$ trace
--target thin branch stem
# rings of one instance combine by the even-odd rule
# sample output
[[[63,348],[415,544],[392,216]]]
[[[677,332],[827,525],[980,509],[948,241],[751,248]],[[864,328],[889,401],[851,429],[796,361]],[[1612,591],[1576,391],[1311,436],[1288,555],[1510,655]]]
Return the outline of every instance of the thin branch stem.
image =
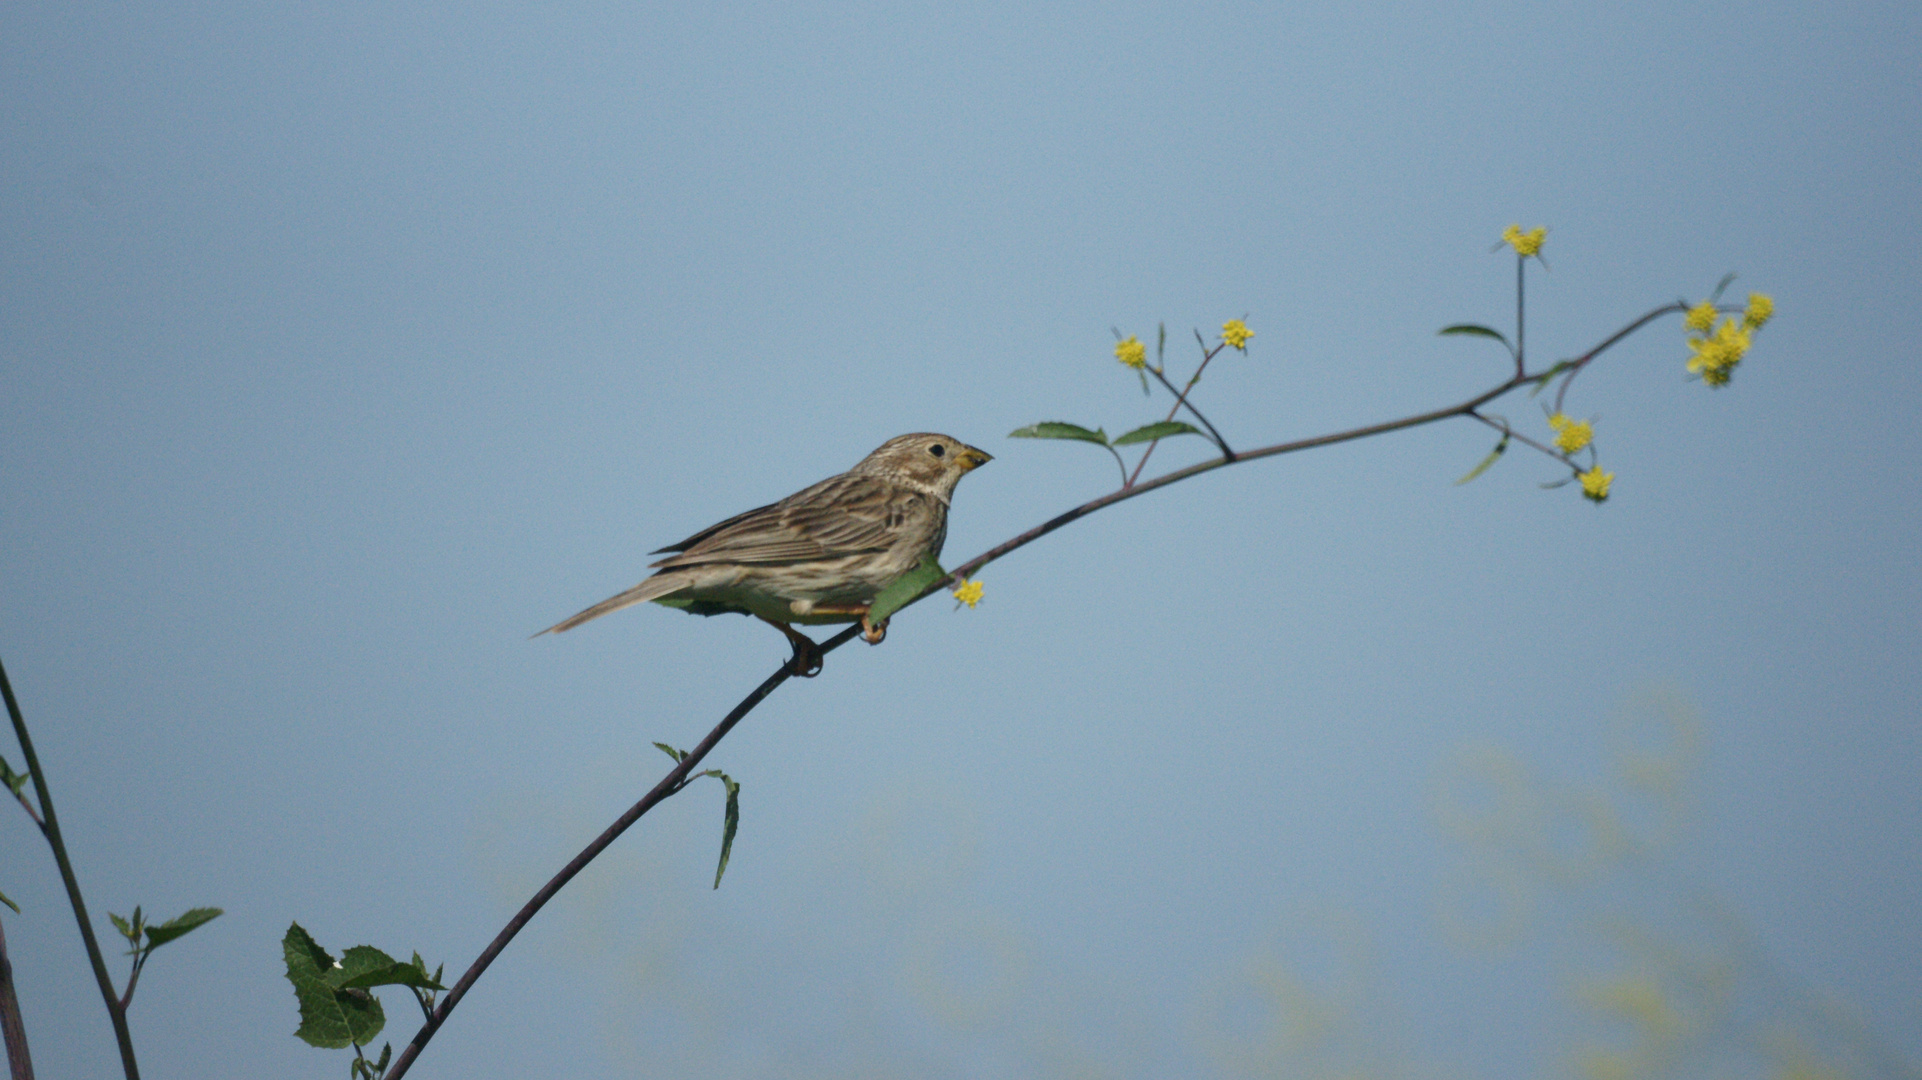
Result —
[[[750,712],[792,676],[785,662],[729,712],[714,729],[643,797],[581,851],[519,910],[443,998],[411,1042],[397,1057],[383,1080],[400,1080],[472,985],[526,924],[562,887],[655,805],[684,787],[697,764]],[[907,607],[948,586],[970,578],[984,566],[1070,523],[1106,507],[1222,467],[1421,426],[1454,417],[1469,416],[1490,423],[1476,412],[1481,406],[1541,377],[1520,372],[1502,383],[1456,405],[1393,420],[1309,438],[1280,443],[1230,456],[1224,449],[1224,456],[1172,471],[1140,484],[1131,484],[1084,503],[994,547],[955,568],[948,577],[929,584],[903,607]],[[1584,363],[1653,318],[1676,308],[1672,304],[1654,310],[1592,350]],[[857,622],[817,645],[822,656],[846,644],[862,631]]]
[[[1176,399],[1164,421],[1171,421],[1186,402],[1186,397],[1199,382],[1203,373],[1212,359],[1226,347],[1224,343],[1218,345],[1213,349],[1204,349],[1203,360],[1180,393],[1176,395]],[[1132,487],[1140,475],[1150,457],[1161,439],[1151,440],[1138,462],[1132,474],[1124,475],[1123,488]]]
[[[23,792],[14,792],[14,796],[36,825],[44,834],[46,829],[45,821],[25,796]]]
[[[1186,407],[1191,414],[1203,424],[1227,460],[1232,462],[1237,456],[1212,425],[1186,397],[1187,391],[1176,391],[1160,369],[1150,369],[1165,388],[1176,397],[1176,408]]]
[[[23,1022],[12,977],[12,966],[6,949],[4,929],[0,927],[0,1040],[4,1041],[9,1068],[9,1080],[33,1080],[33,1070]]]
[[[1505,420],[1496,420],[1477,411],[1467,414],[1471,417],[1502,433],[1504,437],[1521,443],[1545,454],[1563,464],[1574,467],[1574,462],[1566,455],[1527,436],[1513,430]]]
[[[1525,370],[1525,268],[1528,257],[1517,254],[1517,307],[1515,360],[1516,364],[1515,375],[1519,378]]]
[[[0,664],[0,686],[27,768],[32,776],[44,820],[42,830],[52,850],[66,888],[97,983],[115,1032],[126,1080],[138,1080],[139,1073],[124,1008],[120,1005],[87,912],[72,864],[62,838],[47,783],[9,680]]]
[[[1655,308],[1616,332],[1570,364],[1556,395],[1553,412],[1561,414],[1565,394],[1574,377],[1593,360],[1602,353],[1658,317],[1670,313],[1688,311],[1688,304],[1678,301]]]

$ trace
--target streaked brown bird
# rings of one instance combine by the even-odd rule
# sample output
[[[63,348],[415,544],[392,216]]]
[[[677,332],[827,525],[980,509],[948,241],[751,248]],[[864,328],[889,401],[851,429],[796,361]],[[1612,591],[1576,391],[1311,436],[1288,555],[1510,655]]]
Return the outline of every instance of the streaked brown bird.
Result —
[[[649,601],[670,602],[702,615],[733,611],[753,614],[782,630],[794,648],[791,671],[808,677],[819,672],[823,661],[817,644],[790,625],[861,621],[864,639],[876,644],[885,636],[886,620],[870,625],[867,615],[877,593],[930,555],[938,557],[944,542],[952,492],[962,476],[992,459],[989,454],[942,434],[914,433],[890,439],[849,470],[773,503],[728,519],[652,554],[673,553],[649,565],[661,569],[638,585],[569,617],[540,633],[559,633],[618,609]]]

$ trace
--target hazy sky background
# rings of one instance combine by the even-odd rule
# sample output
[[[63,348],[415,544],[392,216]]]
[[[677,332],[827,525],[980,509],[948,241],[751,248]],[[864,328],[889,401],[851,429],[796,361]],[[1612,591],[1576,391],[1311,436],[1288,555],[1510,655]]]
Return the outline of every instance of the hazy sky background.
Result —
[[[932,599],[765,703],[710,759],[743,783],[743,823],[725,884],[710,891],[723,799],[709,780],[649,816],[527,930],[457,1011],[413,1076],[1573,1077],[1911,1074],[1922,1053],[1922,572],[1918,529],[1922,7],[1912,4],[839,5],[5,5],[0,11],[0,650],[32,726],[94,914],[221,905],[228,915],[154,956],[131,1019],[148,1076],[339,1077],[348,1055],[302,1045],[278,942],[295,919],[333,950],[364,942],[462,970],[526,895],[665,771],[653,739],[689,746],[786,654],[778,634],[746,620],[633,609],[553,639],[528,634],[641,578],[648,551],[847,467],[892,434],[937,429],[998,455],[959,487],[945,561],[952,565],[1114,484],[1113,463],[1093,447],[1005,438],[1044,418],[1125,429],[1164,413],[1112,359],[1111,327],[1148,338],[1165,319],[1178,372],[1227,318],[1244,316],[1259,336],[1211,368],[1197,398],[1232,443],[1259,446],[1457,402],[1503,377],[1496,347],[1434,334],[1451,321],[1513,322],[1512,258],[1488,249],[1509,222],[1552,228],[1528,307],[1534,356],[1572,356],[1655,304],[1701,297],[1729,270],[1779,309],[1727,389],[1687,381],[1681,324],[1671,317],[1606,356],[1570,392],[1617,481],[1598,508],[1526,453],[1457,488],[1493,437],[1463,421],[1218,472],[1103,512],[991,566],[978,610]],[[115,1075],[112,1039],[45,845],[22,814],[0,815],[1,912],[42,1077]],[[1517,394],[1496,408],[1546,438],[1538,405]],[[412,1003],[390,990],[388,1038],[407,1041]],[[1153,467],[1201,460],[1194,440],[1156,452]]]

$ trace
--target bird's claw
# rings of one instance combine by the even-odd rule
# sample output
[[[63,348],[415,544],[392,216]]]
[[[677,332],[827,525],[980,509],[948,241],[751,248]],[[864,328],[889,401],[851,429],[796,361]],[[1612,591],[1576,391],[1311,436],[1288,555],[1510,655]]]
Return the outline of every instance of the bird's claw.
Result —
[[[871,623],[865,614],[861,619],[862,638],[871,645],[877,645],[883,641],[887,633],[888,619],[884,618],[878,623]]]
[[[785,668],[791,676],[804,678],[814,678],[824,669],[824,656],[817,644],[803,635],[796,634],[792,636],[793,654]]]

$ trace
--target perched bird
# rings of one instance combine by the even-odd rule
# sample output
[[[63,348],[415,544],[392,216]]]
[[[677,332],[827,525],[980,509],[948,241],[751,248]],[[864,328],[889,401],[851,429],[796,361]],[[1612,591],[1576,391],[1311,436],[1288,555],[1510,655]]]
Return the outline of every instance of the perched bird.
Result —
[[[738,515],[651,554],[673,553],[649,565],[661,569],[638,585],[569,617],[540,633],[558,633],[618,609],[657,599],[707,615],[733,610],[752,614],[782,630],[794,648],[793,673],[810,676],[819,672],[822,658],[816,643],[790,625],[861,621],[864,639],[876,644],[885,636],[886,620],[870,625],[868,609],[878,592],[944,546],[950,497],[960,477],[992,459],[989,454],[942,434],[914,433],[890,439],[849,470],[766,506]]]

